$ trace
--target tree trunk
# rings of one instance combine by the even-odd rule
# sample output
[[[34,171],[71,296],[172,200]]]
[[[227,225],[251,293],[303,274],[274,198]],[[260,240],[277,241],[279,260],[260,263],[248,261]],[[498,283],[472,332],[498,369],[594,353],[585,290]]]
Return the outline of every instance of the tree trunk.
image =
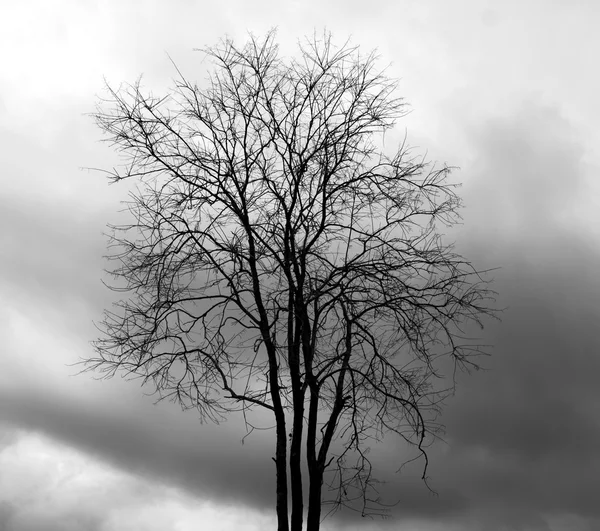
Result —
[[[310,481],[307,523],[307,531],[319,531],[320,527],[321,513],[323,475],[323,471],[318,464],[309,470]]]
[[[316,449],[317,440],[316,436],[318,417],[318,409],[319,391],[312,378],[309,387],[311,393],[309,407],[307,431],[307,461],[309,473],[309,493],[307,523],[307,531],[318,531],[320,526],[321,494],[321,487],[323,478],[323,474],[320,470]]]
[[[281,410],[276,416],[276,455],[275,459],[276,469],[276,499],[277,531],[289,531],[288,508],[287,462],[286,456],[287,452],[287,440],[285,426],[285,418]]]
[[[290,452],[290,464],[291,496],[292,510],[291,517],[291,531],[302,531],[303,519],[303,492],[301,462],[301,449],[304,409],[294,411],[293,429]],[[295,408],[299,406],[295,405]]]
[[[292,506],[291,521],[291,531],[302,531],[304,506],[303,501],[303,492],[301,458],[301,450],[304,415],[304,394],[300,377],[299,340],[302,328],[299,322],[295,328],[295,335],[292,335],[292,322],[290,318],[288,341],[290,341],[289,354],[289,364],[293,398],[293,415],[290,452],[291,502]]]

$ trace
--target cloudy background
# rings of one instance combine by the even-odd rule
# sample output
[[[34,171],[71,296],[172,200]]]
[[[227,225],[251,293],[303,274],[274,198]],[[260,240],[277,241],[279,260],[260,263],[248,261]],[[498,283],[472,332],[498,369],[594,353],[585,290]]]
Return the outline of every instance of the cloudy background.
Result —
[[[247,29],[260,34],[277,25],[283,50],[292,51],[296,39],[326,25],[337,38],[379,50],[413,110],[398,126],[399,138],[407,131],[409,142],[432,159],[462,167],[456,178],[464,183],[464,224],[456,233],[460,250],[480,268],[502,266],[495,276],[504,321],[486,326],[484,341],[495,346],[484,371],[460,379],[459,391],[445,409],[446,441],[432,449],[431,484],[440,495],[434,497],[418,479],[418,466],[393,474],[407,452],[393,441],[374,452],[385,480],[384,495],[399,502],[388,521],[345,521],[345,529],[421,531],[451,530],[591,531],[600,528],[600,335],[600,228],[598,175],[600,168],[600,88],[597,59],[600,48],[600,3],[594,0],[485,0],[251,1],[2,1],[0,15],[0,531],[128,531],[255,530],[273,528],[273,447],[269,433],[256,433],[241,443],[244,432],[234,419],[219,426],[200,425],[196,415],[166,403],[155,406],[134,381],[96,381],[68,366],[87,354],[96,331],[93,325],[113,297],[100,283],[106,240],[102,235],[106,222],[115,221],[124,189],[81,167],[109,167],[118,162],[89,117],[106,79],[116,85],[144,74],[145,85],[160,93],[174,75],[167,52],[190,78],[202,79],[207,65],[193,49],[214,43],[225,33],[243,42]]]

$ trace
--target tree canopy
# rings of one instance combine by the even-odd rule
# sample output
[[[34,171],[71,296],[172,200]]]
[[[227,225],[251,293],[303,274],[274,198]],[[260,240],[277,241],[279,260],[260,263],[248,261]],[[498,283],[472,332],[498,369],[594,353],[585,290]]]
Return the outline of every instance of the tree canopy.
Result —
[[[180,74],[171,93],[158,97],[146,93],[139,82],[112,90],[93,116],[124,159],[124,166],[108,173],[112,182],[133,179],[139,184],[127,203],[133,222],[112,228],[112,273],[125,298],[107,313],[89,367],[110,376],[118,372],[140,376],[160,394],[199,411],[204,418],[218,420],[231,411],[263,408],[274,417],[278,530],[301,531],[308,497],[307,530],[318,530],[324,501],[368,513],[376,507],[368,445],[391,432],[423,452],[439,429],[435,415],[448,390],[435,384],[440,362],[450,358],[459,366],[475,365],[482,348],[463,338],[462,327],[492,314],[493,293],[479,271],[442,239],[440,229],[457,223],[461,202],[448,178],[450,170],[414,157],[405,143],[388,155],[380,139],[405,113],[405,102],[396,96],[397,83],[377,67],[377,57],[347,43],[337,48],[329,35],[303,40],[295,57],[281,56],[272,31],[263,39],[252,38],[241,48],[228,39],[205,51],[215,68],[201,87]],[[330,484],[334,493],[323,494],[323,484]],[[303,488],[308,473],[308,495]]]

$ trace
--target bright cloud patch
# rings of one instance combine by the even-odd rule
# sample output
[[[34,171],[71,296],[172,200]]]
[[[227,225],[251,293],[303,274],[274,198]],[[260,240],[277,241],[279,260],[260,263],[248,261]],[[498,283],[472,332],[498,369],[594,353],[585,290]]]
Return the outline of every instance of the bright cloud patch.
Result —
[[[239,530],[252,531],[272,527],[274,519],[258,512],[236,507],[220,507],[208,504],[167,486],[151,483],[144,479],[121,472],[68,447],[60,445],[45,437],[29,433],[22,433],[16,436],[7,433],[1,437],[5,444],[0,454],[0,529],[11,531],[195,531],[200,528],[221,531]]]

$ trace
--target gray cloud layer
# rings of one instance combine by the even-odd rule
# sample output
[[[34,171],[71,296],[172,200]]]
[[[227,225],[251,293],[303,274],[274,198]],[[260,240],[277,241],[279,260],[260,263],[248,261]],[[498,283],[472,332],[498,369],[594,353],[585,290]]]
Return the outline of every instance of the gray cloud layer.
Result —
[[[472,146],[478,160],[464,171],[470,185],[464,190],[468,208],[459,248],[482,266],[503,266],[496,276],[501,305],[508,306],[501,324],[493,323],[485,332],[485,342],[495,345],[493,358],[482,360],[489,370],[460,379],[459,391],[444,413],[448,445],[440,444],[433,450],[432,484],[440,496],[432,496],[418,480],[418,467],[409,468],[406,476],[385,473],[403,461],[394,457],[390,440],[379,454],[393,463],[381,463],[386,484],[381,494],[390,501],[400,498],[392,526],[403,520],[461,523],[464,529],[548,529],[547,516],[576,513],[591,525],[600,521],[595,495],[600,489],[600,426],[597,413],[600,402],[597,322],[600,291],[598,246],[569,218],[572,210],[585,208],[585,175],[580,145],[569,124],[553,109],[527,104],[509,118],[489,122],[473,131]],[[203,497],[268,509],[273,503],[272,432],[254,433],[242,447],[243,430],[235,419],[219,427],[199,426],[192,412],[183,414],[171,406],[149,407],[150,399],[137,398],[136,384],[90,382],[88,396],[75,397],[60,385],[69,386],[68,379],[35,387],[45,376],[32,367],[28,387],[0,389],[0,420],[28,429],[39,430],[126,469],[184,487]],[[85,213],[75,225],[68,203],[58,212],[37,205],[38,217],[22,216],[24,209],[13,202],[1,210],[4,223],[19,220],[4,247],[3,276],[12,283],[8,292],[44,309],[60,304],[64,321],[82,322],[69,301],[81,300],[84,308],[99,310],[109,299],[96,284],[100,238],[87,235],[100,222],[96,215],[86,222]],[[77,336],[78,329],[64,327]]]

